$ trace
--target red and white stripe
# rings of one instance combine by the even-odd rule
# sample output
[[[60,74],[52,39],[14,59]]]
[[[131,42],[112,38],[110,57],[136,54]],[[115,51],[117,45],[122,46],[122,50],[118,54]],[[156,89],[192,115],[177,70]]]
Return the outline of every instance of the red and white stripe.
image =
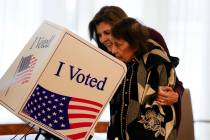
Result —
[[[30,79],[34,69],[35,65],[37,61],[37,60],[33,55],[32,57],[29,64],[27,68],[22,71],[21,71],[17,73],[16,72],[15,78],[15,82],[21,84],[28,83]]]
[[[99,103],[92,101],[84,99],[75,98],[71,98],[71,100],[68,107],[68,114],[70,126],[71,132],[66,133],[68,138],[72,140],[77,140],[84,139],[84,138],[95,120],[97,117],[103,105]],[[61,132],[64,133],[66,132]]]

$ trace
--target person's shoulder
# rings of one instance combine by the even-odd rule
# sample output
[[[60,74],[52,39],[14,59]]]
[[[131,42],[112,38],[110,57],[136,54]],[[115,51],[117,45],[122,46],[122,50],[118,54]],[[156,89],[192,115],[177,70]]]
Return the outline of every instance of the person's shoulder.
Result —
[[[147,29],[149,35],[149,39],[150,38],[154,40],[160,44],[169,55],[169,51],[167,47],[166,43],[163,37],[160,32],[150,27],[145,26]]]
[[[162,37],[161,33],[156,30],[153,28],[146,26],[147,30],[148,30],[149,34],[151,37],[154,36],[161,36]]]
[[[147,69],[151,68],[151,67],[159,65],[165,63],[170,63],[170,60],[168,55],[164,50],[158,43],[151,39],[149,39],[148,42],[148,52],[143,55],[143,59]]]

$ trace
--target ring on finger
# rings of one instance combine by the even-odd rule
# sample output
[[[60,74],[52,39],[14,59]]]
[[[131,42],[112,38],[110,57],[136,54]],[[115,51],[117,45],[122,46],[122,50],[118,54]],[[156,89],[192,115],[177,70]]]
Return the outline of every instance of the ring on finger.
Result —
[[[164,102],[163,98],[162,100],[160,100],[161,103],[165,103]]]

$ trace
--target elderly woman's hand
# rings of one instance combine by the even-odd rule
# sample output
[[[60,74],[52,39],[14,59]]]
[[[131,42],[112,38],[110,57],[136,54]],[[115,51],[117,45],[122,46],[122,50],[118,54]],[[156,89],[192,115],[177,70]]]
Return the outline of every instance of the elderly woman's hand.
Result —
[[[158,94],[156,100],[159,105],[171,105],[177,102],[178,102],[179,94],[172,89],[171,87],[167,86],[161,86],[160,88],[159,86]]]

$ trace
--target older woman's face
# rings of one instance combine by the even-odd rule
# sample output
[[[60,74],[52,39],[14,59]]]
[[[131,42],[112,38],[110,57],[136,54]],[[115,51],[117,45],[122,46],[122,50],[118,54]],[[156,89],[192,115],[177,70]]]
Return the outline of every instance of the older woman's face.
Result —
[[[130,60],[134,57],[135,53],[137,50],[136,48],[132,48],[128,43],[128,42],[123,39],[117,39],[112,37],[112,40],[113,44],[111,49],[112,55],[113,53],[115,57],[126,63],[127,62],[132,61]]]
[[[99,23],[96,27],[97,36],[98,36],[100,42],[106,47],[107,47],[108,51],[111,52],[112,43],[111,38],[111,25],[105,22],[103,22]]]

